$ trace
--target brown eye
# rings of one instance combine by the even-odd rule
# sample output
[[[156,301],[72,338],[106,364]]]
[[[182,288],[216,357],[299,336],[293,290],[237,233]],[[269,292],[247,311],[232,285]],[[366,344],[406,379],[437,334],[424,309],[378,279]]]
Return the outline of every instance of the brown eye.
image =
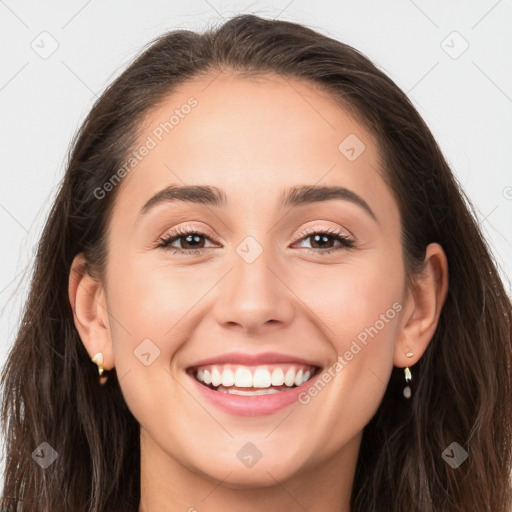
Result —
[[[205,246],[205,241],[210,239],[207,234],[202,232],[197,229],[183,228],[179,228],[172,231],[159,239],[156,247],[171,250],[175,253],[181,253],[189,255],[198,253],[210,247]],[[174,246],[175,242],[179,242],[179,246]]]
[[[334,229],[322,230],[324,231],[316,230],[300,234],[302,235],[300,242],[311,239],[311,248],[305,247],[308,250],[318,253],[329,253],[340,250],[354,247],[354,241],[347,236],[344,232]],[[338,245],[332,246],[338,241]]]

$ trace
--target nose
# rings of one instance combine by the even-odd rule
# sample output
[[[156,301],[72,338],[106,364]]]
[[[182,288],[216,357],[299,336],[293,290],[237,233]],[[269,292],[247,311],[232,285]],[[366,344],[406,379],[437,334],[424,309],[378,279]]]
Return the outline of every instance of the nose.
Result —
[[[290,324],[294,315],[294,294],[285,281],[286,279],[275,260],[271,262],[265,250],[261,255],[250,264],[236,254],[233,259],[234,265],[231,270],[218,284],[218,293],[214,308],[215,318],[219,325],[233,329],[237,329],[252,333],[259,333],[282,328]]]

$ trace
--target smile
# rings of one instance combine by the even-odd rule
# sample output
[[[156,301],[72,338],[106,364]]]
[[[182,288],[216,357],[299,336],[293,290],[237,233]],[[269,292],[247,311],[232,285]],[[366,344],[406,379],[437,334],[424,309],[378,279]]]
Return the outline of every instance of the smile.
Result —
[[[314,375],[319,368],[311,365],[297,364],[280,364],[253,366],[226,364],[205,365],[197,368],[189,368],[189,372],[194,376],[197,381],[215,391],[219,392],[244,396],[253,396],[280,393],[302,385]]]
[[[243,416],[260,416],[273,414],[299,403],[298,398],[305,388],[311,386],[320,377],[324,363],[319,359],[314,360],[302,358],[291,354],[271,352],[252,354],[240,352],[230,352],[213,356],[193,363],[186,367],[186,373],[190,379],[191,391],[198,401],[206,403],[230,415]]]

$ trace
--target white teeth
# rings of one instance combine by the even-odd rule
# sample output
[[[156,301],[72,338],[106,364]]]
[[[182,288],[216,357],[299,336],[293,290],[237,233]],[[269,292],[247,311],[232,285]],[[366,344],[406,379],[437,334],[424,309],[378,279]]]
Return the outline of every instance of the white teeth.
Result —
[[[294,385],[295,377],[295,372],[291,367],[287,372],[284,379],[284,382],[286,386],[292,386]]]
[[[255,372],[253,378],[253,387],[266,388],[270,387],[272,384],[270,372],[267,370],[262,368],[258,368]]]
[[[211,379],[211,383],[213,386],[217,386],[220,385],[222,380],[221,375],[218,369],[217,368],[213,368],[212,371]]]
[[[235,382],[235,376],[232,370],[228,369],[224,369],[222,375],[222,385],[226,387],[234,386]]]
[[[233,387],[227,388],[223,388],[223,386],[218,386],[217,391],[225,393],[230,394],[245,396],[249,396],[262,395],[279,393],[280,391],[276,389],[272,388],[260,389],[247,390],[239,389]]]
[[[273,386],[280,386],[284,384],[284,373],[282,369],[280,368],[276,368],[272,373],[271,381]]]
[[[253,387],[253,379],[251,371],[247,368],[243,367],[238,367],[235,373],[235,387]]]
[[[253,394],[255,393],[247,388],[258,388],[256,391],[263,389],[269,390],[270,386],[279,387],[284,386],[288,387],[299,386],[308,380],[314,372],[314,368],[310,366],[297,364],[292,365],[288,364],[282,366],[272,365],[267,365],[249,368],[248,366],[224,364],[226,365],[210,365],[199,368],[195,373],[196,379],[207,385],[210,385],[216,388],[220,386],[220,391],[228,392],[236,394]],[[270,392],[279,392],[279,390],[274,389]],[[262,392],[256,394],[266,394]]]

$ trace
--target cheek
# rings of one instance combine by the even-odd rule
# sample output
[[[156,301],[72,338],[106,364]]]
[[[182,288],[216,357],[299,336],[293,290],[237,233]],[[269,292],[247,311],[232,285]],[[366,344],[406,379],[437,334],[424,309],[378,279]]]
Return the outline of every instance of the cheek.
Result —
[[[310,456],[312,463],[319,464],[332,454],[338,451],[362,431],[376,413],[386,390],[393,365],[393,348],[396,335],[397,316],[394,307],[382,310],[389,323],[375,315],[373,311],[381,311],[369,302],[367,312],[360,312],[359,304],[353,305],[348,301],[344,312],[337,317],[337,322],[331,322],[336,334],[329,331],[328,340],[335,352],[331,363],[324,368],[318,379],[298,397],[301,408],[296,417],[298,431],[314,417],[314,424],[309,431],[314,445],[315,433],[320,433],[321,443],[316,444]]]
[[[109,276],[109,292],[111,312],[131,334],[131,338],[138,337],[155,337],[155,339],[172,339],[171,332],[178,323],[187,313],[193,305],[204,292],[201,287],[202,281],[197,279],[197,273],[189,269],[174,267],[164,264],[147,264],[142,258],[114,266]],[[206,280],[204,288],[210,283]]]
[[[117,374],[120,379],[126,376],[121,385],[128,401],[134,403],[142,397],[154,394],[154,389],[163,389],[169,385],[171,363],[176,352],[180,347],[180,340],[187,338],[185,317],[204,292],[190,285],[192,275],[185,276],[183,271],[154,266],[142,265],[142,261],[135,258],[130,262],[121,262],[117,265],[112,265],[108,278],[108,305],[110,320],[110,328]],[[131,397],[131,382],[137,382],[137,388]],[[157,383],[158,378],[166,381]]]
[[[393,272],[382,272],[382,265],[355,265],[335,270],[331,279],[315,280],[317,294],[310,293],[308,303],[321,321],[316,324],[325,326],[323,332],[333,350],[331,364],[324,369],[319,380],[303,393],[299,400],[307,410],[310,417],[314,417],[320,430],[332,432],[332,436],[326,441],[316,456],[320,459],[339,447],[342,442],[349,439],[364,428],[375,414],[383,398],[392,369],[394,348],[398,332],[401,304],[402,275],[398,269]]]
[[[156,411],[161,409],[175,393],[176,383],[171,370],[173,358],[191,331],[185,317],[204,292],[190,285],[192,276],[181,271],[160,266],[142,265],[142,261],[135,258],[131,261],[113,265],[109,275],[108,298],[108,305],[110,316],[110,328],[114,354],[116,371],[124,398],[130,410],[142,426],[150,425],[154,419]],[[186,410],[183,404],[178,404],[175,399],[173,406]]]
[[[324,271],[316,271],[313,287],[307,288],[304,280],[299,292],[304,301],[317,316],[316,324],[323,327],[323,334],[333,350],[331,370],[325,377],[334,392],[331,396],[343,396],[352,400],[352,405],[346,409],[353,411],[364,409],[369,415],[377,406],[385,390],[392,369],[395,344],[398,335],[404,277],[400,265],[387,261],[382,255],[374,258],[350,262],[345,265],[333,266]]]
[[[361,334],[360,339],[364,341],[364,333],[375,324],[379,332],[384,331],[394,337],[402,295],[404,276],[400,265],[391,263],[376,254],[364,259],[348,260],[342,264],[319,267],[315,272],[314,280],[306,272],[303,277],[296,277],[294,290],[309,307],[322,320],[321,324],[326,327],[325,333],[339,354],[349,348],[351,340]],[[394,260],[400,262],[399,257]]]

